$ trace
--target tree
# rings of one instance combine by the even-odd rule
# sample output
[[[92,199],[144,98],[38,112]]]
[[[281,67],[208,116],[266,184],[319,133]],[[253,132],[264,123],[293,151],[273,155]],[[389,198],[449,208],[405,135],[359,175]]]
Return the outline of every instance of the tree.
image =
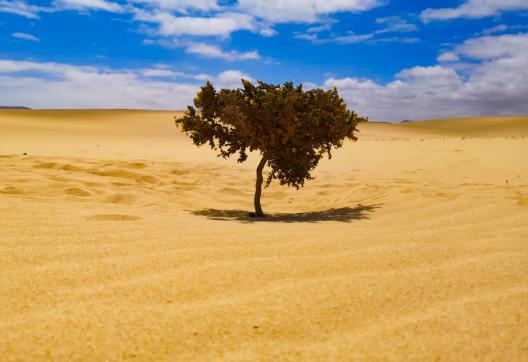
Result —
[[[243,89],[223,89],[217,92],[210,82],[201,88],[194,101],[194,107],[190,106],[183,117],[177,117],[175,121],[182,131],[191,137],[195,145],[201,146],[206,144],[218,152],[221,157],[228,158],[234,154],[238,154],[238,162],[247,161],[248,152],[257,151],[262,156],[256,171],[256,185],[254,199],[255,213],[251,216],[264,217],[260,202],[264,168],[267,164],[271,169],[267,178],[266,187],[276,178],[281,184],[298,188],[304,185],[305,180],[312,179],[311,172],[325,155],[331,158],[332,149],[341,147],[345,138],[356,141],[357,124],[366,119],[349,110],[335,88],[327,91],[320,89],[304,91],[301,84],[296,87],[290,82],[280,85],[267,84],[260,81],[255,85],[246,80],[242,80]]]

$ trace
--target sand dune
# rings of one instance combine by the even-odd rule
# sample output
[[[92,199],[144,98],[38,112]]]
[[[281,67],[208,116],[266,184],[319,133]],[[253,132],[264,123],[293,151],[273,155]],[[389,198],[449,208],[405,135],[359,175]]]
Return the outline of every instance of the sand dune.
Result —
[[[363,126],[364,136],[370,139],[376,138],[381,139],[408,138],[450,138],[455,137],[478,138],[517,137],[528,137],[528,116],[498,116],[494,117],[465,118],[453,119],[445,119],[413,122],[398,124],[392,124],[372,122]]]
[[[178,133],[171,119],[175,112],[113,111],[4,111],[0,112],[0,354],[5,361],[30,360],[246,361],[251,360],[441,360],[452,361],[485,360],[524,361],[528,359],[528,166],[528,117],[505,117],[417,122],[399,125],[373,123],[361,125],[360,142],[346,144],[331,161],[322,162],[313,179],[300,192],[275,185],[263,191],[263,207],[271,216],[263,222],[245,217],[251,208],[256,158],[242,165],[217,158],[211,150],[195,148],[187,137]]]

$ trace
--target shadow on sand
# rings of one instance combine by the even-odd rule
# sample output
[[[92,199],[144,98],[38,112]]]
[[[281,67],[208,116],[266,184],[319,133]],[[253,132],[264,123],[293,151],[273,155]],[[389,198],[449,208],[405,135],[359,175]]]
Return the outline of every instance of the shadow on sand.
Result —
[[[340,208],[334,208],[326,210],[301,213],[279,213],[269,214],[264,218],[252,218],[247,211],[241,210],[229,210],[207,209],[189,211],[195,215],[206,216],[208,219],[226,221],[239,221],[244,223],[267,222],[296,223],[307,222],[312,223],[330,221],[335,221],[348,223],[354,220],[369,219],[368,214],[381,206],[381,204],[363,205],[360,204],[353,208],[348,207]]]

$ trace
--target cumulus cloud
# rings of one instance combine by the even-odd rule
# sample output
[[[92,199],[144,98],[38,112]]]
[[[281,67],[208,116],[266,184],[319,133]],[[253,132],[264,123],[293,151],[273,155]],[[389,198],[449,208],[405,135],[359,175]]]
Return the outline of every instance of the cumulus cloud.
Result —
[[[156,24],[158,34],[165,37],[170,36],[176,37],[189,36],[215,36],[226,37],[237,31],[244,30],[254,32],[266,37],[274,36],[277,32],[272,26],[277,23],[302,22],[310,23],[320,20],[322,16],[340,12],[356,12],[365,11],[382,4],[384,0],[240,0],[235,3],[219,5],[217,1],[165,0],[132,0],[136,4],[146,5],[147,8],[134,7],[135,19],[139,21]],[[187,16],[175,15],[174,12],[185,13],[191,10],[209,11],[213,14]],[[355,42],[355,36],[338,40],[338,42]],[[228,56],[223,58],[233,58]]]
[[[437,60],[440,62],[454,62],[459,60],[460,59],[458,55],[453,52],[447,52],[440,54],[437,58]]]
[[[524,114],[528,113],[528,34],[490,36],[470,39],[454,48],[450,53],[453,58],[467,59],[470,63],[450,66],[438,65],[405,69],[397,74],[394,81],[386,84],[381,84],[372,80],[348,77],[339,79],[334,77],[328,78],[325,82],[325,87],[338,87],[340,92],[351,108],[374,119],[388,121],[397,121],[405,119],[420,119],[450,117],[505,114]]]
[[[76,66],[59,63],[43,63],[26,61],[0,60],[0,104],[21,104],[36,108],[129,108],[152,109],[182,109],[191,103],[202,81],[209,80],[219,87],[239,87],[241,78],[253,80],[250,76],[236,70],[225,71],[216,76],[210,76],[202,74],[193,75],[162,68],[141,69],[135,70],[125,69],[119,70],[88,66]],[[190,78],[188,81],[176,81],[152,79],[154,78],[178,77]]]
[[[358,12],[365,11],[384,4],[386,0],[253,0],[240,0],[228,3],[223,0],[220,5],[218,0],[129,0],[125,1],[111,0],[52,0],[53,6],[40,6],[30,5],[27,0],[0,0],[0,11],[12,13],[30,18],[37,18],[40,11],[54,11],[70,9],[79,10],[100,10],[112,12],[144,10],[155,14],[160,13],[170,14],[174,13],[187,14],[193,12],[213,12],[221,16],[225,13],[236,13],[247,16],[253,19],[260,19],[268,24],[290,22],[312,22],[320,20],[322,16],[340,12]],[[261,28],[264,36],[270,36],[275,32],[269,26]]]
[[[237,88],[241,86],[241,79],[247,80],[251,82],[256,82],[253,78],[247,74],[244,73],[237,70],[228,70],[219,74],[217,78],[212,80],[219,88]]]
[[[117,3],[111,1],[105,0],[54,0],[53,4],[56,8],[61,10],[65,9],[82,10],[99,10],[113,12],[120,12],[124,9]]]
[[[176,16],[168,12],[151,12],[140,9],[135,9],[135,19],[146,22],[154,23],[158,25],[158,34],[165,36],[182,36],[186,35],[195,36],[220,36],[225,37],[236,31],[244,29],[254,31],[256,28],[253,19],[248,15],[237,13],[224,13],[209,17]]]
[[[454,51],[458,54],[471,58],[484,60],[488,59],[509,58],[514,58],[528,56],[528,33],[522,33],[514,35],[509,34],[497,36],[487,36],[466,40],[463,44],[456,46]]]
[[[512,35],[485,36],[467,40],[443,53],[445,63],[429,66],[418,66],[402,70],[395,75],[394,80],[388,83],[382,83],[369,79],[351,77],[339,78],[329,75],[323,86],[327,88],[337,87],[351,109],[374,120],[397,121],[404,119],[415,119],[504,114],[527,114],[528,108],[528,33],[521,33]],[[251,76],[238,70],[228,70],[216,75],[190,74],[175,71],[166,66],[135,70],[117,70],[98,67],[24,61],[0,60],[0,103],[13,104],[26,104],[33,107],[136,108],[170,109],[181,108],[190,103],[199,86],[206,80],[212,81],[217,87],[224,88],[240,87],[242,78],[254,81]]]
[[[19,39],[32,41],[37,42],[40,40],[39,38],[33,35],[25,33],[17,32],[13,33],[12,32],[12,37],[15,38]]]
[[[341,12],[359,12],[369,10],[384,3],[384,1],[378,0],[277,0],[239,0],[238,7],[243,11],[256,17],[261,18],[274,23],[299,22],[314,22],[319,20],[321,16]]]
[[[426,22],[431,21],[447,20],[459,18],[479,18],[498,15],[503,12],[528,9],[528,1],[524,0],[467,0],[458,7],[450,8],[442,8],[436,9],[430,8],[423,11],[420,16],[422,20]]]
[[[45,7],[29,6],[27,0],[0,0],[0,11],[8,11],[23,16],[36,18],[41,11],[50,12],[68,10],[86,11],[95,10],[130,14],[134,20],[140,24],[140,30],[152,37],[145,42],[152,44],[185,43],[182,47],[190,54],[230,61],[239,60],[252,60],[261,58],[257,51],[241,52],[234,50],[225,51],[219,47],[196,41],[196,38],[229,38],[234,32],[247,31],[266,37],[276,36],[275,24],[296,22],[307,23],[320,22],[304,35],[296,37],[327,43],[347,44],[361,42],[372,38],[375,34],[357,34],[350,32],[319,40],[313,29],[329,29],[335,21],[325,17],[332,14],[342,12],[362,12],[384,4],[386,0],[246,0],[231,1],[207,0],[50,0],[52,4]],[[383,32],[412,31],[413,25],[398,17],[381,18],[377,23],[385,25]]]

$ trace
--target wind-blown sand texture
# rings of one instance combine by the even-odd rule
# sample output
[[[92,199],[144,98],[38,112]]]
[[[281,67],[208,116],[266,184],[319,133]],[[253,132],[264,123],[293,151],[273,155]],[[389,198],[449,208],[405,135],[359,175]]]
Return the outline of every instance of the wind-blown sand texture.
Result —
[[[172,121],[173,112],[109,111],[0,111],[0,356],[2,361],[160,361],[268,360],[273,361],[414,360],[437,361],[528,361],[528,117],[503,117],[423,122],[399,125],[363,124],[358,143],[346,143],[331,161],[324,160],[304,189],[297,191],[274,184],[263,192],[263,209],[271,215],[266,221],[256,221],[245,216],[251,211],[256,157],[244,164],[216,158],[213,150],[195,148],[186,136],[179,134]]]

